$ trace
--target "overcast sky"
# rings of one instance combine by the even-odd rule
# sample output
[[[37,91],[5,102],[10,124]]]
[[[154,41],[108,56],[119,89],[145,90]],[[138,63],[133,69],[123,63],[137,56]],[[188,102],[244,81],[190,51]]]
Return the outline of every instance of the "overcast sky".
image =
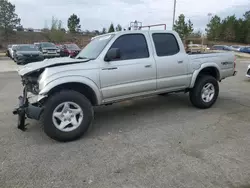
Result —
[[[63,26],[67,29],[67,20],[70,15],[74,13],[80,17],[81,21],[82,30],[91,30],[98,29],[100,30],[104,27],[108,27],[112,21],[115,24],[120,23],[123,27],[127,27],[131,21],[137,20],[143,22],[143,25],[162,23],[166,23],[169,30],[172,26],[173,6],[174,0],[8,0],[16,5],[16,11],[21,19],[21,23],[25,28],[29,27],[34,28],[43,28],[46,24],[50,25],[52,16],[63,21]],[[208,21],[208,13],[217,14],[223,17],[234,14],[238,17],[242,16],[243,13],[250,9],[250,0],[177,0],[176,16],[182,13],[194,23],[195,29],[204,29]]]

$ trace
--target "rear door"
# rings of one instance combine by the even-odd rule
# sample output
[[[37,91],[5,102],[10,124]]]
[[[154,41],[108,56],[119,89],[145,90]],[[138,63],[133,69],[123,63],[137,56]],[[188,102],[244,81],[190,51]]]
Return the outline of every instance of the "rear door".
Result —
[[[100,76],[101,88],[103,96],[105,101],[132,97],[138,95],[142,93],[156,90],[156,70],[155,61],[152,54],[152,46],[146,41],[150,41],[148,33],[137,33],[133,34],[124,34],[117,37],[113,43],[108,49],[114,48],[118,48],[121,53],[121,57],[113,61],[107,62],[103,59],[100,68]]]
[[[191,78],[188,74],[188,56],[185,51],[183,46],[181,40],[177,41],[175,34],[169,33],[165,33],[151,32],[152,41],[153,41],[155,55],[154,53],[157,69],[157,90],[175,90],[187,88]],[[179,43],[182,45],[180,47]]]

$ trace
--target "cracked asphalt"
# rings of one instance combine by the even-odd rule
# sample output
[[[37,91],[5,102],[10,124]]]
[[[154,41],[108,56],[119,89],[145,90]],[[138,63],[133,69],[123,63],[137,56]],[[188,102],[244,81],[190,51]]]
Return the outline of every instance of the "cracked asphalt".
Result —
[[[167,96],[157,96],[120,103],[109,106],[95,108],[95,118],[92,128],[82,139],[68,143],[59,143],[48,138],[43,132],[42,127],[38,122],[29,120],[28,130],[23,133],[16,128],[17,118],[12,115],[12,110],[17,104],[17,98],[21,91],[21,82],[16,72],[0,72],[0,187],[7,188],[38,188],[43,187],[50,188],[73,187],[114,188],[118,187],[131,188],[161,187],[166,188],[201,188],[206,187],[217,188],[250,188],[250,80],[245,77],[246,69],[250,60],[239,59],[237,63],[238,75],[227,79],[220,83],[220,92],[218,100],[212,108],[205,110],[196,109],[191,105],[187,94],[171,94]]]

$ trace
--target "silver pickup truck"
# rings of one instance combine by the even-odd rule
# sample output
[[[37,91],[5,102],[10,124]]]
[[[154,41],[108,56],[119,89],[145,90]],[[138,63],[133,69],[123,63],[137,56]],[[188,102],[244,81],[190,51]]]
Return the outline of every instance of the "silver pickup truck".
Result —
[[[25,131],[25,119],[29,118],[38,120],[42,118],[45,132],[49,137],[59,141],[70,141],[81,137],[87,130],[94,118],[93,106],[105,105],[137,97],[152,95],[159,95],[174,92],[189,92],[191,103],[195,106],[203,109],[211,107],[215,102],[219,93],[219,87],[218,83],[225,78],[236,75],[235,66],[235,58],[233,53],[216,53],[193,55],[188,55],[185,51],[181,40],[178,34],[173,31],[129,31],[106,34],[93,38],[89,44],[74,58],[63,58],[47,59],[41,62],[32,63],[25,66],[18,71],[24,85],[23,94],[19,98],[19,107],[12,112],[18,115],[18,127]]]

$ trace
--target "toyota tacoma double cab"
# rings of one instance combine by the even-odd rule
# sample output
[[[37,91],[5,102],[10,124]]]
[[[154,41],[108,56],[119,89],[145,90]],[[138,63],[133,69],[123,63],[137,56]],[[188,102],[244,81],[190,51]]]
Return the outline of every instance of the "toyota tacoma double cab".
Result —
[[[29,118],[43,121],[44,129],[45,133],[50,137],[58,141],[72,141],[82,136],[88,129],[94,118],[93,106],[105,105],[137,97],[164,94],[174,92],[189,92],[190,100],[194,106],[203,109],[209,108],[216,102],[219,92],[219,82],[227,77],[236,75],[235,66],[235,58],[233,53],[229,52],[190,55],[186,53],[182,42],[178,34],[173,31],[153,31],[137,30],[135,31],[126,31],[106,34],[93,38],[89,44],[74,58],[67,57],[63,58],[45,59],[44,61],[26,65],[18,71],[24,85],[23,94],[19,98],[19,107],[14,109],[13,113],[18,115],[18,129],[25,130],[25,119]]]

